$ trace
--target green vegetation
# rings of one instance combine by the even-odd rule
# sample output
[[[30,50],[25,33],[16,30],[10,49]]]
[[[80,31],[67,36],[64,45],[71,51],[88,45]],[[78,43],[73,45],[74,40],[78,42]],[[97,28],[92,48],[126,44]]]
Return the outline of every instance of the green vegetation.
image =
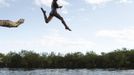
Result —
[[[4,54],[0,53],[0,67],[15,68],[89,68],[109,68],[126,69],[134,69],[134,49],[131,49],[129,50],[125,48],[121,49],[118,49],[112,52],[106,53],[104,53],[104,52],[99,55],[92,51],[85,54],[84,54],[80,52],[72,53],[68,53],[64,55],[60,54],[56,54],[53,52],[52,51],[49,55],[48,53],[39,54],[32,51],[30,51],[22,50],[22,51],[18,53],[14,52],[9,52],[8,54]]]

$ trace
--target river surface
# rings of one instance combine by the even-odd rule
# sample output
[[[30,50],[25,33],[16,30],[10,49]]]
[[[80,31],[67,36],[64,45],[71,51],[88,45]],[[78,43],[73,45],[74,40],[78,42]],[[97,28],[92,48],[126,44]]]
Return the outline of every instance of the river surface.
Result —
[[[6,69],[0,69],[0,75],[134,75],[134,70],[119,70],[107,69],[103,70],[105,69],[37,69],[31,70],[17,69],[8,69],[4,68]]]

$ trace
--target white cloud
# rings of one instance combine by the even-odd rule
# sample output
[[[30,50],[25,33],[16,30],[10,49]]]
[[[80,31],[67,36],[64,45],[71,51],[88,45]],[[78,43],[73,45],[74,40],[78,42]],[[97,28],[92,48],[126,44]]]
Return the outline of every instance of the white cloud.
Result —
[[[128,43],[134,42],[134,28],[127,28],[129,29],[115,30],[101,30],[97,32],[97,36],[107,38],[111,38],[119,42],[123,42]]]
[[[92,5],[94,8],[99,7],[101,7],[109,3],[120,3],[118,4],[127,3],[132,3],[134,1],[130,0],[85,0],[88,4]]]
[[[107,3],[113,0],[85,0],[86,2],[92,5],[102,5]]]
[[[0,41],[0,47],[1,45],[0,49],[3,50],[3,49],[6,50],[13,49],[11,50],[22,49],[34,49],[34,50],[38,49],[36,50],[43,49],[41,50],[45,49],[50,50],[45,52],[51,52],[52,50],[56,50],[56,52],[60,52],[64,53],[64,50],[67,52],[65,53],[70,52],[76,52],[76,48],[77,50],[78,48],[77,52],[79,50],[84,50],[92,48],[95,46],[95,43],[92,42],[88,39],[75,37],[71,38],[63,36],[63,35],[61,36],[59,32],[60,31],[55,30],[53,32],[52,30],[49,34],[48,32],[49,35],[45,35],[41,37],[35,38],[28,40],[30,39],[26,40],[22,39],[17,38],[19,39],[6,40]],[[85,51],[80,51],[83,52],[87,52]]]
[[[63,7],[63,9],[61,9],[61,13],[66,14],[68,14],[68,10],[67,9]]]
[[[6,7],[10,6],[10,3],[9,5],[8,0],[0,0],[0,7],[5,7],[6,5]]]
[[[77,11],[84,12],[87,10],[85,8],[81,8]]]
[[[94,43],[90,41],[83,38],[67,38],[62,36],[56,35],[57,36],[53,35],[49,35],[51,36],[45,36],[41,39],[38,41],[40,42],[42,46],[46,46],[51,48],[52,47],[66,49],[77,49],[75,48],[82,49],[87,49],[88,47],[88,49],[92,47],[93,45],[94,47]]]
[[[119,3],[132,3],[134,1],[130,0],[120,0]]]

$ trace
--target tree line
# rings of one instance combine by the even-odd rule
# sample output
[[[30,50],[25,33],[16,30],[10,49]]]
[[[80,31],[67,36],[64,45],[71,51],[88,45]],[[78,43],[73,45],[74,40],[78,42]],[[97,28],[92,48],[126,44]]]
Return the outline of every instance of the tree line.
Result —
[[[109,68],[126,69],[134,69],[134,49],[128,49],[124,48],[122,49],[118,49],[111,52],[107,53],[102,52],[101,54],[97,54],[94,52],[93,51],[85,53],[86,54],[80,53],[82,52],[68,53],[63,55],[59,53],[57,54],[53,52],[49,53],[51,54],[45,53],[40,54],[32,51],[29,51],[23,50],[17,53],[18,52],[10,52],[6,54],[4,54],[0,53],[0,67],[3,68],[72,68],[70,69],[77,68],[88,68],[86,69],[95,68]]]

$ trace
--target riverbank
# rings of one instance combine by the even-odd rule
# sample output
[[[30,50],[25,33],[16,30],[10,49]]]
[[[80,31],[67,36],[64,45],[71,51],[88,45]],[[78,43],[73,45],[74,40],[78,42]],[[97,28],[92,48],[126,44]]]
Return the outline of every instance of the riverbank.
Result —
[[[9,52],[8,54],[4,54],[0,53],[0,66],[1,68],[5,67],[10,68],[39,68],[48,69],[46,68],[53,69],[57,68],[78,69],[84,69],[82,68],[91,69],[98,68],[105,69],[109,68],[120,69],[134,69],[134,49],[131,49],[129,50],[125,48],[121,49],[114,50],[113,52],[105,53],[103,51],[100,55],[95,53],[96,52],[90,51],[92,52],[86,52],[88,53],[84,54],[80,52],[72,53],[68,53],[64,55],[60,54],[55,54],[54,52],[50,53],[51,54],[45,53],[39,54],[32,51],[30,51],[22,50],[22,51],[17,53],[15,52]]]

